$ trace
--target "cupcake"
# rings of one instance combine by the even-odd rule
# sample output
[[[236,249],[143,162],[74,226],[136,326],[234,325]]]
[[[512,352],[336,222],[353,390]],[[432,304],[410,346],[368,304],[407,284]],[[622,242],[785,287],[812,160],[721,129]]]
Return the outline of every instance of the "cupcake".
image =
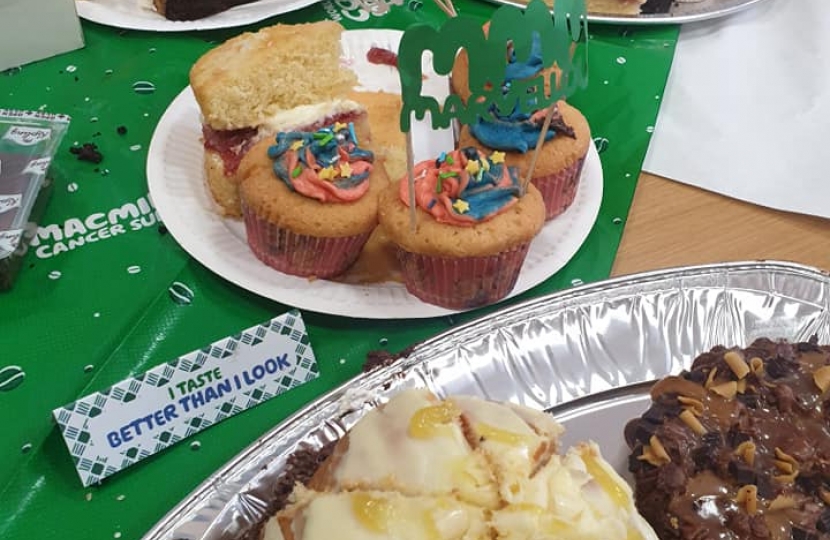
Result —
[[[547,220],[553,219],[569,208],[575,199],[584,162],[591,140],[590,129],[584,116],[575,108],[562,100],[550,106],[556,108],[545,141],[539,151],[531,181],[540,191],[545,202]],[[479,118],[476,123],[462,128],[459,137],[459,145],[476,147],[484,151],[500,150],[505,152],[505,161],[510,166],[516,167],[521,178],[525,179],[533,157],[533,153],[547,110],[542,109],[530,114],[514,111],[504,116],[493,110],[489,118]]]
[[[375,167],[373,153],[360,147],[358,142],[369,139],[364,119],[359,123],[336,123],[312,132],[279,132],[273,140],[261,141],[248,152],[240,166],[241,181],[240,196],[248,243],[254,254],[266,264],[284,273],[307,277],[330,278],[341,274],[354,262],[377,223],[377,195],[389,183],[383,167]]]
[[[415,165],[416,211],[416,230],[411,229],[407,177],[382,192],[378,201],[380,225],[396,248],[404,282],[409,292],[425,302],[452,309],[468,309],[490,304],[504,298],[513,289],[531,242],[544,224],[545,210],[541,195],[535,187],[529,185],[526,193],[521,193],[521,182],[516,169],[506,166],[504,153],[496,152],[489,156],[474,148],[467,147]]]
[[[551,122],[538,156],[531,180],[542,194],[546,207],[546,220],[553,219],[569,208],[575,199],[583,165],[591,140],[590,128],[586,119],[577,109],[562,100],[550,106],[554,108]],[[487,114],[478,118],[474,123],[462,127],[459,136],[459,147],[474,146],[486,152],[497,150],[505,152],[507,165],[518,167],[520,178],[526,178],[548,109],[544,108],[528,113],[521,111],[516,107],[510,111],[499,110],[496,105],[492,105]],[[540,77],[545,95],[550,95],[551,85],[556,85],[561,74],[555,66],[543,67],[540,40],[534,35],[530,55],[523,61],[518,61],[512,47],[508,42],[504,84],[506,88],[514,81]],[[452,87],[465,103],[472,93],[469,87],[469,61],[463,50],[459,55],[453,70]]]

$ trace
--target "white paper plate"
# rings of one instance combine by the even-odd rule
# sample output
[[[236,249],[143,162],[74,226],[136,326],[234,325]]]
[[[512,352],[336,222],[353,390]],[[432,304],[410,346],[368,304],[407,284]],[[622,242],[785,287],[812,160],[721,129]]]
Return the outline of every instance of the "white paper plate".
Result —
[[[259,0],[252,3],[236,6],[226,11],[201,19],[190,21],[171,21],[156,12],[152,7],[152,0],[76,0],[76,9],[79,16],[87,20],[105,25],[128,29],[167,32],[219,29],[248,25],[277,15],[297,10],[315,3],[320,0]]]
[[[186,251],[209,269],[238,286],[272,300],[307,310],[351,317],[381,319],[436,317],[456,312],[424,303],[408,293],[401,283],[356,285],[320,280],[313,281],[283,274],[261,263],[248,248],[242,221],[223,218],[217,214],[204,182],[200,113],[190,88],[186,88],[170,105],[159,122],[150,145],[147,163],[149,190],[157,210],[169,231]],[[584,242],[596,219],[602,199],[603,177],[598,153],[592,144],[584,166],[580,187],[574,204],[565,213],[548,223],[533,242],[516,285],[510,296],[514,296],[544,281],[564,266]],[[343,32],[344,58],[359,75],[361,87],[371,90],[400,91],[397,71],[392,67],[369,64],[364,55],[372,45],[397,50],[401,32],[388,30],[362,30]],[[453,146],[451,130],[433,131],[427,122],[413,122],[413,134],[416,160],[431,158]],[[439,96],[448,93],[448,83],[425,66],[424,93]],[[425,65],[432,61],[425,57]]]
[[[588,20],[593,23],[633,25],[656,25],[689,23],[718,18],[733,14],[748,8],[762,0],[700,0],[689,2],[673,1],[667,12],[659,13],[643,13],[631,16],[617,15],[610,15],[588,12]],[[485,0],[491,3],[502,5],[509,5],[523,9],[527,6],[528,0]]]

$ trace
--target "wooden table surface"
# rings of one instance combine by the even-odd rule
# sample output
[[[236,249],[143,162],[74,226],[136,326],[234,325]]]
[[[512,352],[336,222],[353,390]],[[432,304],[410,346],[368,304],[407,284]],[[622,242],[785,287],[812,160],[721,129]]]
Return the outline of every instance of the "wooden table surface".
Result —
[[[640,179],[611,275],[620,275],[675,266],[745,260],[772,259],[798,262],[830,271],[830,220],[773,210],[729,198],[652,175],[644,172]]]

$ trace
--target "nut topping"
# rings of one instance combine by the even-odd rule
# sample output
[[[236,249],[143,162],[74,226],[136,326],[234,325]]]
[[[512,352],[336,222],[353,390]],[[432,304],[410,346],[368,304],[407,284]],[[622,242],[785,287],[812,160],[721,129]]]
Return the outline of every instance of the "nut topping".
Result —
[[[743,504],[748,514],[755,515],[757,511],[757,486],[753,485],[744,485],[738,491],[736,497],[736,503]]]
[[[739,456],[750,466],[754,465],[756,446],[754,442],[750,440],[746,440],[739,444],[735,449],[735,454]]]
[[[741,355],[731,350],[724,355],[724,360],[739,380],[742,379],[750,373],[750,368]]]
[[[693,430],[696,434],[701,435],[705,434],[707,431],[706,429],[697,418],[690,409],[686,409],[680,413],[679,417],[687,426]]]
[[[830,365],[819,368],[813,372],[813,379],[816,385],[822,392],[826,392],[830,386]]]
[[[664,447],[655,434],[650,439],[648,445],[644,446],[642,455],[637,458],[640,460],[645,461],[655,466],[660,466],[671,462],[671,459]]]
[[[738,386],[736,381],[729,381],[710,387],[709,390],[727,399],[733,399],[737,393]]]

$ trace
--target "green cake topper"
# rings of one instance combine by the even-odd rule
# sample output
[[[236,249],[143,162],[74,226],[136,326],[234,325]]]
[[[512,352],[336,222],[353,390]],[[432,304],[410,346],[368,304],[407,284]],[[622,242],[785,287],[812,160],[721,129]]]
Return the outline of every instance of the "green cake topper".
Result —
[[[557,0],[554,14],[543,0],[532,0],[524,11],[510,6],[502,6],[493,14],[488,33],[477,19],[461,16],[450,18],[438,29],[425,25],[416,25],[407,29],[402,38],[398,53],[398,67],[402,92],[401,131],[410,132],[412,113],[421,120],[429,110],[434,129],[449,127],[453,117],[468,125],[494,107],[506,114],[515,109],[528,113],[545,108],[587,84],[587,60],[585,44],[587,40],[587,20],[584,0]],[[440,75],[450,75],[460,48],[467,53],[470,96],[465,102],[456,94],[450,94],[442,105],[435,97],[422,95],[422,58],[425,51],[432,51],[434,71]],[[549,70],[536,72],[534,76],[506,81],[509,44],[517,62],[530,60],[532,51],[541,55],[540,70],[556,64],[561,74],[558,79]]]

